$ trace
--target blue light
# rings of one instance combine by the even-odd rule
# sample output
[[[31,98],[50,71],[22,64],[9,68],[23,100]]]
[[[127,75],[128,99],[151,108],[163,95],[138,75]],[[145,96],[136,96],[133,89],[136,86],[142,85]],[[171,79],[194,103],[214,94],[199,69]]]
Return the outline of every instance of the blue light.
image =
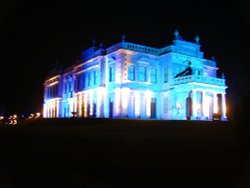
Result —
[[[124,40],[106,49],[104,54],[103,48],[91,48],[82,53],[82,62],[75,66],[65,70],[63,74],[59,74],[45,81],[44,108],[44,117],[71,117],[74,112],[79,117],[131,118],[154,119],[185,120],[212,120],[214,115],[220,115],[222,120],[227,120],[226,113],[226,101],[225,97],[226,93],[225,77],[217,78],[217,72],[218,68],[214,59],[205,59],[203,53],[200,49],[199,39],[197,36],[194,42],[186,41],[181,37],[177,30],[173,44],[159,49],[128,42]]]

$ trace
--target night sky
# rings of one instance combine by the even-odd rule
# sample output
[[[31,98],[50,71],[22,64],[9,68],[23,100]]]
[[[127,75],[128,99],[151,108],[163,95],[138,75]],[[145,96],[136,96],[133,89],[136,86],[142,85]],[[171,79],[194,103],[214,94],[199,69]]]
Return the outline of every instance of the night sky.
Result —
[[[49,1],[19,1],[9,0],[0,3],[0,41],[1,51],[0,55],[1,67],[1,82],[0,105],[5,114],[12,113],[28,113],[42,110],[43,96],[43,83],[47,74],[57,64],[66,67],[72,64],[78,59],[82,50],[91,46],[93,39],[107,47],[121,40],[121,35],[125,33],[127,41],[157,47],[161,47],[172,44],[174,30],[177,28],[184,39],[192,42],[197,33],[200,37],[201,49],[209,60],[214,55],[219,69],[219,76],[222,70],[226,76],[229,107],[230,111],[238,102],[242,94],[250,90],[249,78],[250,58],[249,46],[250,42],[250,1],[246,0],[211,1],[164,1],[164,5],[161,1],[123,1],[109,2],[105,1],[101,3],[93,1],[89,2],[83,1],[79,2]]]

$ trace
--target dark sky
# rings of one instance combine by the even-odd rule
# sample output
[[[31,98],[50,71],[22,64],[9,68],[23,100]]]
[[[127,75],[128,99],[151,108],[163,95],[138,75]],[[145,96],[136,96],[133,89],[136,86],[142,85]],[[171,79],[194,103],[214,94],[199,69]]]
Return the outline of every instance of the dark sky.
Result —
[[[7,113],[17,113],[34,112],[42,109],[43,95],[43,83],[48,71],[58,63],[65,67],[74,63],[79,57],[81,50],[91,46],[92,39],[96,39],[98,43],[103,42],[105,47],[120,41],[121,35],[125,34],[128,41],[156,47],[162,47],[172,43],[173,33],[176,27],[184,39],[193,41],[196,34],[200,35],[200,42],[206,58],[215,57],[220,70],[224,72],[227,80],[230,109],[238,101],[241,94],[250,90],[249,78],[250,50],[249,52],[250,32],[250,1],[246,0],[211,1],[160,1],[156,0],[152,1],[121,1],[111,2],[105,1],[101,3],[93,1],[69,2],[59,1],[30,1],[24,0],[20,1],[9,0],[0,2],[0,17],[1,75],[1,82],[0,103]]]

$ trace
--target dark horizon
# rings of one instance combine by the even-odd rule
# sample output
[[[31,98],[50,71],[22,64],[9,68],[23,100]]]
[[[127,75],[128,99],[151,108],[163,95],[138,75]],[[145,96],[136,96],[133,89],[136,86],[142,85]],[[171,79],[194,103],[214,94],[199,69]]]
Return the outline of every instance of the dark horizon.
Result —
[[[1,69],[2,91],[0,95],[0,106],[4,107],[5,114],[14,113],[28,113],[41,111],[43,100],[43,83],[49,71],[58,64],[65,68],[73,64],[80,56],[81,51],[91,46],[94,38],[98,44],[103,43],[105,48],[121,41],[121,35],[126,35],[126,40],[135,43],[156,47],[162,47],[172,43],[174,29],[178,29],[184,40],[194,41],[194,37],[198,34],[200,38],[201,48],[206,58],[211,59],[214,55],[219,69],[219,75],[223,72],[226,77],[229,113],[235,104],[237,104],[242,94],[250,90],[248,73],[250,58],[248,50],[248,46],[250,31],[250,15],[248,11],[250,3],[243,0],[239,1],[233,0],[224,3],[213,0],[205,2],[194,1],[190,2],[182,1],[161,3],[157,1],[135,2],[130,1],[114,5],[110,2],[102,3],[89,2],[67,3],[57,1],[49,2],[44,1],[40,3],[29,1],[13,1],[3,2],[1,13],[1,41],[2,53],[1,57],[2,65]]]

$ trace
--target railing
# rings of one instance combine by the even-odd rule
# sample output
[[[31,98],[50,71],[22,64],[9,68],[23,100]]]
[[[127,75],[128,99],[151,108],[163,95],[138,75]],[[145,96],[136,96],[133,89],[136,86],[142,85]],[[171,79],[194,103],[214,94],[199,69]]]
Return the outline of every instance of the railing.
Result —
[[[159,55],[173,51],[174,47],[175,46],[170,45],[172,46],[167,46],[163,48],[162,47],[159,51]]]
[[[107,53],[110,53],[115,51],[121,48],[122,47],[122,43],[120,43],[122,42],[118,43],[106,49]]]
[[[112,52],[121,48],[130,50],[135,51],[157,55],[159,54],[159,50],[156,48],[149,47],[142,45],[135,44],[127,42],[122,42],[118,43],[114,45],[107,49],[108,54],[109,53]]]
[[[183,84],[193,82],[209,84],[223,86],[225,86],[225,79],[216,78],[212,77],[196,75],[192,75],[183,77],[176,78],[174,79],[173,84]]]
[[[137,51],[141,52],[148,53],[152,54],[157,55],[159,54],[159,50],[155,48],[149,47],[142,45],[135,44],[126,42],[127,43],[123,43],[122,47],[126,49],[133,50],[133,51]]]
[[[208,61],[204,61],[203,64],[208,66],[215,67],[216,67],[216,62],[214,61],[206,60]]]

